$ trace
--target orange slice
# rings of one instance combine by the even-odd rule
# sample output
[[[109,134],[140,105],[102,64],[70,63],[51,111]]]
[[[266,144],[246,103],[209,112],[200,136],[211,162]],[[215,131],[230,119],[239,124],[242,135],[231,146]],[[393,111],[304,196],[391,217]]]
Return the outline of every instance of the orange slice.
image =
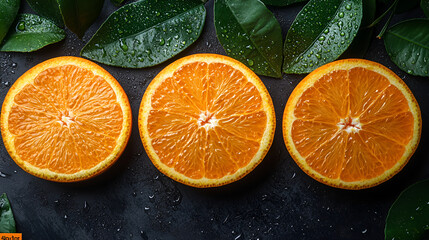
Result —
[[[301,81],[292,93],[286,105],[283,118],[283,134],[287,149],[300,168],[310,176],[321,182],[334,187],[349,189],[360,189],[375,186],[389,179],[402,169],[408,161],[417,147],[421,132],[421,114],[418,104],[413,95],[404,82],[395,74],[385,67],[377,63],[360,59],[350,59],[333,62],[318,68]]]
[[[146,151],[153,163],[162,173],[179,182],[196,187],[211,187],[223,185],[238,180],[254,169],[263,159],[272,143],[275,127],[275,116],[272,101],[265,87],[259,78],[249,69],[239,62],[226,56],[211,54],[198,54],[183,58],[171,64],[158,74],[147,88],[141,103],[138,122],[142,141]]]
[[[58,57],[39,64],[22,75],[14,84],[6,95],[1,112],[1,131],[5,147],[14,161],[22,168],[29,173],[44,179],[61,182],[69,182],[82,180],[90,178],[104,171],[115,162],[123,151],[131,133],[131,111],[127,97],[120,85],[109,73],[99,66],[85,59],[74,57]]]

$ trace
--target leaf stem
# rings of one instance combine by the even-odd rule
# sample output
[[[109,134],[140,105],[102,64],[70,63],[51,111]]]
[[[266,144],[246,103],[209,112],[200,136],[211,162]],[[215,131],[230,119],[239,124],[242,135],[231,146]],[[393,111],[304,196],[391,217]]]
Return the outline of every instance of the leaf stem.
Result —
[[[396,10],[397,5],[398,1],[399,0],[394,0],[396,1],[392,4],[393,8],[393,9],[390,15],[385,24],[380,32],[377,36],[378,39],[381,39],[383,36],[388,27],[393,16]]]
[[[392,9],[394,9],[393,12],[395,12],[397,4],[399,1],[400,0],[395,0],[393,4],[380,16],[376,19],[369,25],[365,28],[371,28],[373,27],[381,21]]]

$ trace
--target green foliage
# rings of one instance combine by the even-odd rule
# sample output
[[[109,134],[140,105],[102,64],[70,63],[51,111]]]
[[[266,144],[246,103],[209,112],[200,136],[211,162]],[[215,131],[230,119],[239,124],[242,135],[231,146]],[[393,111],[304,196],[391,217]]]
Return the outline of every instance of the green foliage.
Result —
[[[215,0],[215,15],[214,19],[217,36],[220,42],[228,55],[244,63],[258,74],[275,77],[281,77],[282,54],[282,38],[280,25],[271,12],[267,9],[263,3],[257,0]]]

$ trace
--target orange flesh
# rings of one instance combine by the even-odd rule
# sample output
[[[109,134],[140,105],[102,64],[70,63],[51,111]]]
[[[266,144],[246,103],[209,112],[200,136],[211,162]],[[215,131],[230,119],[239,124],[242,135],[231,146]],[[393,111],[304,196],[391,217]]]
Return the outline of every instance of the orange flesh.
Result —
[[[247,80],[243,73],[225,64],[217,63],[194,62],[183,66],[174,72],[173,76],[164,80],[155,91],[151,99],[151,110],[149,114],[147,123],[152,145],[161,162],[176,171],[192,179],[199,179],[203,178],[216,179],[232,174],[249,163],[260,147],[260,142],[267,124],[267,117],[263,109],[261,96],[255,86]]]
[[[292,124],[292,138],[298,152],[305,158],[308,165],[323,176],[348,182],[358,181],[377,177],[397,163],[405,152],[405,147],[410,141],[413,135],[414,119],[404,95],[383,76],[373,71],[357,67],[349,70],[340,70],[329,73],[318,80],[315,84],[304,91],[295,108],[294,114],[297,119]]]
[[[57,173],[71,174],[94,167],[112,153],[122,129],[123,116],[120,106],[117,102],[115,93],[111,86],[101,77],[94,75],[91,71],[71,65],[49,68],[37,75],[33,83],[28,84],[15,96],[13,105],[8,120],[9,131],[14,135],[14,143],[18,156],[34,166],[43,169],[48,169]]]

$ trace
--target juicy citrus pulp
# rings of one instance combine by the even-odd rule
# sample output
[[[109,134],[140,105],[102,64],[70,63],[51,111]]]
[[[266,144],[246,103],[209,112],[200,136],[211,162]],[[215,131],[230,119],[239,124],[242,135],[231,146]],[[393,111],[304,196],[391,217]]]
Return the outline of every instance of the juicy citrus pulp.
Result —
[[[283,118],[283,135],[288,150],[295,161],[308,175],[321,182],[338,188],[357,189],[371,187],[387,180],[403,168],[417,147],[420,138],[421,128],[421,116],[417,102],[411,92],[403,81],[391,71],[378,63],[360,59],[350,59],[333,62],[318,68],[301,81],[292,93],[286,105]]]
[[[209,187],[223,185],[240,179],[257,166],[266,154],[272,142],[275,126],[274,110],[271,99],[265,87],[259,78],[250,70],[239,62],[226,56],[211,54],[198,54],[183,58],[171,64],[158,74],[148,87],[142,99],[139,115],[139,127],[142,140],[147,153],[155,166],[163,173],[179,182],[196,187]]]
[[[124,149],[131,132],[131,110],[126,95],[117,81],[106,71],[97,65],[85,59],[74,57],[58,57],[39,64],[22,75],[14,84],[6,95],[1,112],[1,131],[5,147],[15,162],[26,171],[36,176],[49,180],[65,182],[83,180],[98,174],[113,164],[117,159]]]

